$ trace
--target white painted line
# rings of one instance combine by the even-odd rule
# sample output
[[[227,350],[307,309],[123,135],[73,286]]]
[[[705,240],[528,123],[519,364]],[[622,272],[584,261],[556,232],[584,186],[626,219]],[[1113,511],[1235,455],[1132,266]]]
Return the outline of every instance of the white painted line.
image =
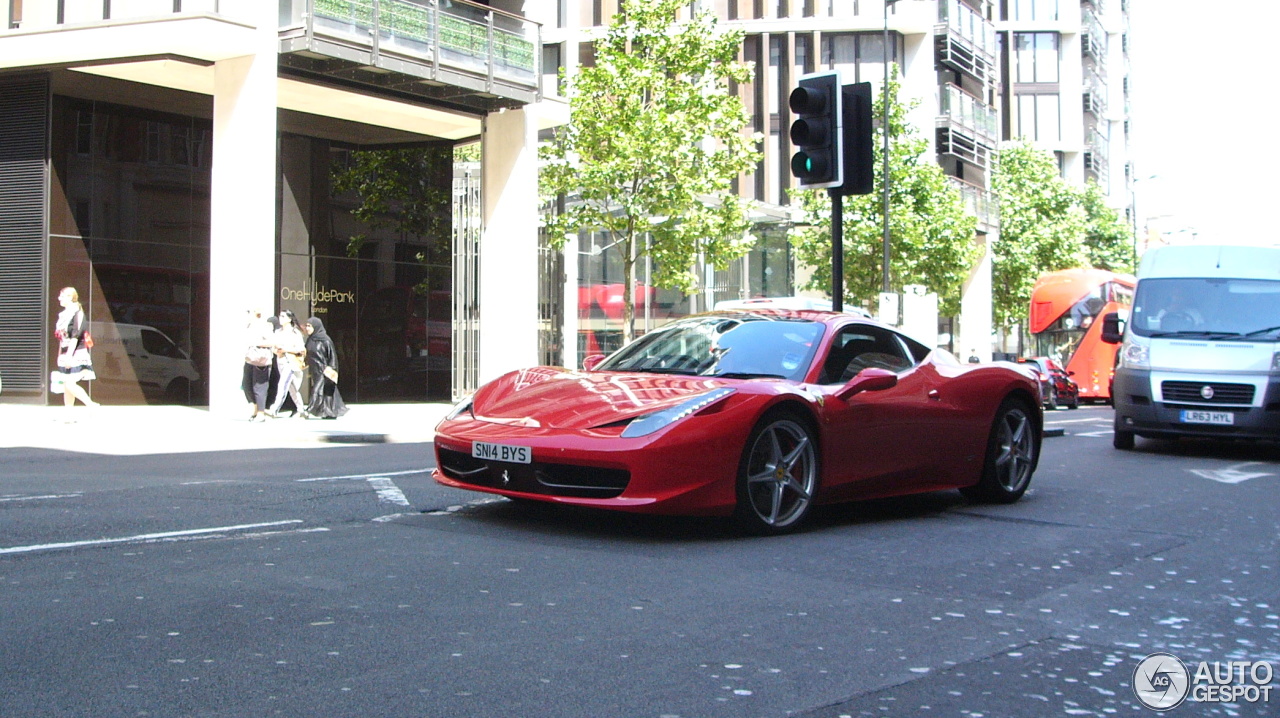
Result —
[[[1275,474],[1263,472],[1246,472],[1239,470],[1245,467],[1264,465],[1264,462],[1246,462],[1218,470],[1187,469],[1192,473],[1204,478],[1228,484],[1238,484],[1251,479],[1270,476]]]
[[[427,468],[422,469],[393,472],[386,472],[367,474],[336,476],[309,478],[295,480],[299,482],[337,481],[340,480],[364,480],[394,476],[408,475],[426,473],[430,473],[434,469]]]
[[[0,555],[32,552],[89,546],[160,540],[180,537],[251,529],[303,523],[301,519],[273,522],[231,526],[157,533],[118,538],[99,539],[4,548],[0,548]]]
[[[68,498],[76,498],[83,495],[80,493],[70,493],[72,494],[50,495],[26,496],[12,496],[0,497],[0,502],[10,502]]]
[[[380,502],[404,506],[410,506],[409,502],[403,493],[389,478],[383,477],[374,477],[367,480],[369,484],[373,487],[378,496]]]
[[[1101,422],[1111,423],[1111,419],[1099,418],[1093,418],[1066,419],[1060,420],[1053,420],[1046,418],[1045,423],[1051,424],[1090,423],[1088,422],[1103,423]]]

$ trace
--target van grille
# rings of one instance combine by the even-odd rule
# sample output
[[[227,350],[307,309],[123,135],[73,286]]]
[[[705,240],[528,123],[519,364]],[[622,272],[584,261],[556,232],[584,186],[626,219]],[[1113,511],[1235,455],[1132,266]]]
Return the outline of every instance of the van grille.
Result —
[[[1256,387],[1250,384],[1178,381],[1166,381],[1161,384],[1164,403],[1178,403],[1224,405],[1252,405]],[[1211,396],[1205,397],[1205,387],[1211,389]]]

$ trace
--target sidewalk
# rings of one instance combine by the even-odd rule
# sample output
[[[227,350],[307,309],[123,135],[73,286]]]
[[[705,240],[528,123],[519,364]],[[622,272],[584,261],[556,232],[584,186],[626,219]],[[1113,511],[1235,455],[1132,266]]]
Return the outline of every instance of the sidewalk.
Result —
[[[434,436],[434,428],[451,406],[443,403],[349,405],[349,413],[335,420],[269,419],[264,422],[250,422],[240,418],[210,413],[207,408],[176,406],[102,406],[91,410],[78,404],[70,413],[64,407],[0,404],[0,448],[30,447],[116,455],[134,455],[279,448],[301,448],[383,443],[430,442]],[[74,423],[65,423],[68,416],[75,416]]]

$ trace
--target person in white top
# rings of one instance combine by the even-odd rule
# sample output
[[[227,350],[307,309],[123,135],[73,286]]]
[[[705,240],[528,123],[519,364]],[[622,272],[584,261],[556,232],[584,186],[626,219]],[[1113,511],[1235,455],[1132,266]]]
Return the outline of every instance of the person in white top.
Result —
[[[300,391],[304,371],[305,341],[300,325],[294,314],[288,310],[282,310],[278,317],[280,326],[274,334],[276,362],[279,373],[273,406],[266,412],[270,417],[277,418],[286,397],[292,398],[295,408],[293,416],[298,418],[306,406],[302,399]]]
[[[64,286],[57,298],[63,308],[56,319],[55,334],[59,347],[57,367],[51,374],[50,390],[54,393],[61,393],[64,397],[64,405],[70,410],[78,399],[89,408],[99,406],[77,382],[96,380],[90,355],[91,340],[85,315],[76,288]]]

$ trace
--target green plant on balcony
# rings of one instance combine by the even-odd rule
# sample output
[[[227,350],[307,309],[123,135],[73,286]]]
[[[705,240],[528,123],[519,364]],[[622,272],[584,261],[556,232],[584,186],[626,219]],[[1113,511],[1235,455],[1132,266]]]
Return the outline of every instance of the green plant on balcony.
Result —
[[[415,4],[400,2],[383,2],[380,6],[379,18],[381,27],[387,32],[395,36],[424,43],[430,43],[431,23],[431,12],[428,8]]]
[[[372,3],[368,0],[314,0],[314,12],[316,16],[330,19],[363,27],[373,27],[373,10]]]

